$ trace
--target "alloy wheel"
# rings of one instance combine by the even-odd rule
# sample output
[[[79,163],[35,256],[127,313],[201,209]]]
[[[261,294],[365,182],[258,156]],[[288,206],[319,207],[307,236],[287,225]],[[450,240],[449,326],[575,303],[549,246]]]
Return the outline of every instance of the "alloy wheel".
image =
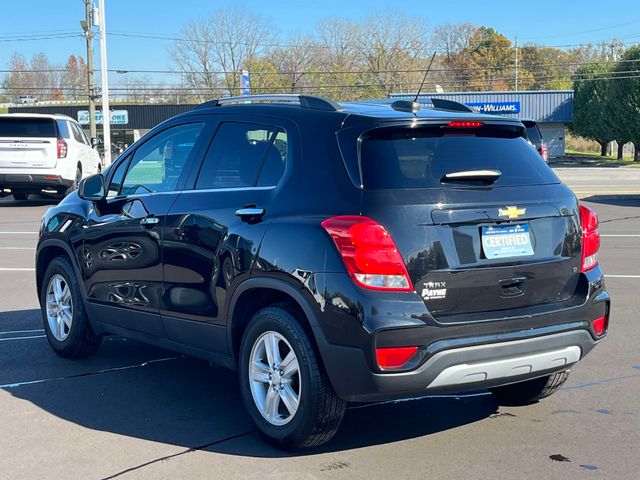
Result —
[[[59,341],[65,341],[70,334],[73,318],[73,304],[70,286],[64,277],[59,274],[55,274],[49,281],[46,292],[46,311],[48,324],[51,332],[55,339]]]

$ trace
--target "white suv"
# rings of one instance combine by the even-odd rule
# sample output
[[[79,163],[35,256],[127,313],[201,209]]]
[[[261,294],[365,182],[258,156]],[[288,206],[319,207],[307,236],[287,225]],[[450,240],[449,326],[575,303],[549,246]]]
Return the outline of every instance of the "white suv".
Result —
[[[16,200],[26,200],[29,194],[43,191],[54,192],[64,195],[75,189],[82,178],[101,171],[101,163],[99,154],[91,145],[80,125],[73,119],[64,115],[14,114],[0,114],[0,196],[7,195],[9,189]]]

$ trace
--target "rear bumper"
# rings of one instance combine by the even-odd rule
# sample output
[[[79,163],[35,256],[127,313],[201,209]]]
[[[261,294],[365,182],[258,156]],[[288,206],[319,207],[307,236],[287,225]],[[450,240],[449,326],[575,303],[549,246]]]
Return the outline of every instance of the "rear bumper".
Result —
[[[487,321],[448,325],[431,322],[416,314],[401,316],[396,313],[384,313],[403,303],[395,302],[386,309],[383,301],[376,304],[378,317],[361,317],[360,335],[353,334],[356,322],[349,323],[346,316],[323,322],[314,327],[315,336],[327,373],[338,396],[348,401],[358,402],[381,401],[426,395],[481,390],[532,379],[567,369],[586,356],[605,336],[596,336],[591,322],[602,316],[609,316],[610,298],[605,288],[601,270],[597,267],[585,274],[589,291],[583,304],[561,309],[511,318],[497,318]],[[418,346],[419,350],[407,364],[405,370],[394,372],[380,370],[375,361],[375,347]],[[338,341],[331,324],[340,326],[340,337],[345,339],[354,338],[353,343]],[[366,303],[362,311],[374,311]],[[405,301],[403,310],[410,308]]]
[[[423,395],[449,393],[459,393],[472,390],[481,390],[535,378],[568,369],[592,350],[597,343],[588,331],[583,329],[526,339],[446,349],[436,353],[417,369],[399,373],[377,373],[370,370],[362,351],[356,348],[327,345],[320,347],[335,390],[342,399],[357,402],[380,401]]]
[[[67,188],[73,184],[73,180],[67,180],[56,174],[38,174],[20,173],[4,174],[0,173],[0,189],[10,189],[17,192],[37,192],[43,189],[56,189]]]

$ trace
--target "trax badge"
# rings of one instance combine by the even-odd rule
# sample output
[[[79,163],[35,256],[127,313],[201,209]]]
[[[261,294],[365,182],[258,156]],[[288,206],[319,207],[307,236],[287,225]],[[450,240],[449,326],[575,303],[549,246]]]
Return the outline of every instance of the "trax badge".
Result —
[[[525,214],[526,208],[519,209],[517,206],[508,206],[503,209],[501,207],[498,212],[499,216],[505,216],[509,219],[515,219]]]

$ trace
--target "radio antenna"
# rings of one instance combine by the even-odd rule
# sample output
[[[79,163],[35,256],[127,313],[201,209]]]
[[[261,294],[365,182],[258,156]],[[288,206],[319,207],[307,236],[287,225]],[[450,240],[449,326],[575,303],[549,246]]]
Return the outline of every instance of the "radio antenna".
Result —
[[[436,55],[436,51],[434,51],[434,52],[429,63],[427,70],[426,70],[419,88],[413,101],[414,103],[417,102],[419,96],[421,92],[431,67]]]

